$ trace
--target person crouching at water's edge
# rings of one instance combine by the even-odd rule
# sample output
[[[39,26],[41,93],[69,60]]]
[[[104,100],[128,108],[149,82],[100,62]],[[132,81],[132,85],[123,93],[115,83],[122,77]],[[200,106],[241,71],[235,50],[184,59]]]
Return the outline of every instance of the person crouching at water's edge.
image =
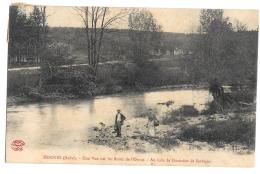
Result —
[[[115,130],[117,134],[116,138],[117,137],[121,137],[121,128],[126,118],[121,112],[120,110],[117,110],[117,113],[115,117]]]

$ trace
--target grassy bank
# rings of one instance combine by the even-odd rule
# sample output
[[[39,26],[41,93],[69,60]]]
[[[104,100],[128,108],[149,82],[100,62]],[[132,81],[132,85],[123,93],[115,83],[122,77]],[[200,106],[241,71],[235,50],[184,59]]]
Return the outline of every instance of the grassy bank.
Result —
[[[188,88],[192,85],[182,85],[190,83],[185,78],[185,74],[183,74],[177,69],[172,69],[172,65],[169,62],[177,60],[167,60],[151,62],[146,65],[147,69],[142,69],[142,70],[132,63],[124,63],[120,62],[103,64],[99,66],[98,73],[94,77],[90,72],[89,66],[85,65],[62,67],[54,67],[52,71],[52,76],[49,75],[47,70],[43,75],[39,69],[33,69],[35,70],[26,69],[15,71],[8,71],[8,89],[7,87],[8,96],[14,97],[22,97],[37,101],[38,100],[46,100],[51,98],[56,99],[64,97],[73,98],[91,97],[93,96],[117,93],[131,91],[145,91],[150,89],[173,88],[173,86],[178,88],[183,87]],[[169,63],[170,67],[164,66]],[[44,78],[41,76],[48,76],[48,78]],[[40,84],[44,79],[44,83],[40,85]]]
[[[241,91],[240,94],[236,93],[236,94],[231,93],[228,95],[237,96],[233,102],[240,102],[248,101],[247,105],[239,105],[239,108],[235,105],[229,105],[229,107],[225,107],[223,111],[212,110],[211,106],[206,106],[206,109],[202,111],[198,111],[194,106],[184,105],[179,108],[170,110],[159,117],[160,125],[156,129],[156,136],[151,138],[148,134],[148,131],[145,125],[150,112],[145,113],[127,121],[122,130],[123,138],[116,138],[113,125],[99,125],[93,128],[93,133],[88,143],[92,143],[104,146],[107,146],[116,150],[133,150],[140,153],[149,152],[160,152],[164,150],[170,150],[180,148],[190,150],[225,151],[234,152],[238,154],[249,154],[254,152],[255,146],[255,121],[256,117],[255,110],[255,104],[253,98],[244,98],[245,91]],[[217,102],[213,100],[211,103]]]
[[[215,145],[219,147],[224,147],[226,143],[227,144],[239,144],[243,145],[249,149],[253,150],[255,146],[254,141],[255,143],[255,119],[249,120],[243,119],[240,115],[236,115],[234,118],[225,120],[209,120],[189,128],[184,129],[182,133],[180,134],[179,138],[184,141],[204,141],[215,144]]]
[[[136,117],[126,121],[124,126],[122,128],[122,138],[115,137],[114,126],[112,125],[98,125],[92,129],[91,136],[87,142],[103,146],[107,146],[118,151],[133,150],[139,153],[151,152],[155,153],[160,152],[163,150],[173,150],[179,148],[190,150],[225,151],[229,151],[241,154],[251,153],[254,151],[255,135],[255,112],[251,112],[246,114],[236,114],[232,113],[228,114],[215,114],[208,117],[204,115],[192,116],[186,116],[179,120],[165,124],[160,120],[160,125],[156,129],[156,137],[149,137],[147,128],[145,126],[147,119],[146,117]]]

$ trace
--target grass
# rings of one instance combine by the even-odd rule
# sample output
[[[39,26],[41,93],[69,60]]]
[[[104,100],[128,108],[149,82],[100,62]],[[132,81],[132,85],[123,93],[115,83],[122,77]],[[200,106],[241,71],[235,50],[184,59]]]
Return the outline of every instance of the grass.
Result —
[[[216,121],[212,120],[206,122],[199,125],[196,125],[186,129],[181,133],[179,138],[182,140],[187,141],[193,140],[196,141],[205,141],[209,143],[216,143],[216,144],[220,142],[229,143],[236,142],[234,143],[239,143],[245,145],[250,149],[254,149],[255,145],[255,120],[245,120],[240,117],[237,117],[236,119],[220,121]]]
[[[169,136],[164,136],[166,137],[159,138],[157,142],[155,143],[158,145],[163,148],[167,149],[171,149],[172,147],[180,145],[179,144],[179,143],[176,138],[177,137]]]

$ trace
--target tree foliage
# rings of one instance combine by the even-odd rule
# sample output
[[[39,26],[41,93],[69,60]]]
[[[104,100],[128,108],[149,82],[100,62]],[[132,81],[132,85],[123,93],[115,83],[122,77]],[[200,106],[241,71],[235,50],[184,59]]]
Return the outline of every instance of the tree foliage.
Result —
[[[17,57],[17,61],[20,62],[22,57],[22,53],[21,51],[24,46],[24,41],[28,39],[28,36],[29,32],[27,28],[28,21],[27,20],[26,13],[22,10],[16,6],[10,6],[9,21],[9,46],[8,53],[9,57]]]
[[[26,63],[28,64],[32,63],[40,65],[40,72],[39,86],[41,87],[48,81],[53,78],[55,72],[57,67],[64,64],[72,63],[73,59],[70,59],[71,56],[69,54],[66,45],[65,46],[59,43],[55,43],[52,39],[48,37],[49,28],[47,22],[48,15],[46,6],[33,6],[31,13],[26,13],[21,6],[10,6],[9,32],[9,61],[15,61],[9,63],[18,64]]]
[[[162,30],[160,25],[158,25],[151,12],[146,10],[136,10],[130,14],[128,19],[129,35],[131,49],[130,58],[136,62],[134,63],[140,64],[145,63],[147,59],[152,57],[151,51],[156,51],[160,48],[161,34]]]
[[[257,59],[257,32],[251,31],[238,32],[238,28],[237,30],[232,24],[229,19],[223,16],[223,10],[216,10],[209,9],[205,10],[201,10],[199,31],[200,31],[199,37],[193,39],[191,48],[192,54],[188,56],[187,63],[189,65],[188,69],[192,78],[194,82],[203,81],[210,81],[216,78],[222,82],[230,84],[247,83],[255,83],[256,75],[256,66],[255,66]],[[242,27],[244,31],[246,27]]]
[[[128,79],[131,79],[133,83],[137,86],[144,85],[152,85],[155,79],[159,79],[157,72],[158,68],[153,62],[149,61],[154,55],[153,53],[157,51],[160,47],[161,41],[161,34],[162,30],[160,25],[158,25],[151,12],[146,10],[135,10],[129,15],[128,22],[129,31],[129,35],[130,45],[129,43],[130,50],[129,55],[129,59],[133,61],[136,66],[133,73],[131,73],[132,77],[128,77]]]
[[[20,6],[10,6],[9,30],[9,57],[16,59],[14,63],[21,63],[25,61],[34,61],[39,62],[43,55],[41,55],[43,49],[46,45],[47,41],[46,40],[47,36],[48,28],[46,20],[47,19],[46,12],[46,7],[42,6],[34,6],[32,11],[28,16],[26,13]]]

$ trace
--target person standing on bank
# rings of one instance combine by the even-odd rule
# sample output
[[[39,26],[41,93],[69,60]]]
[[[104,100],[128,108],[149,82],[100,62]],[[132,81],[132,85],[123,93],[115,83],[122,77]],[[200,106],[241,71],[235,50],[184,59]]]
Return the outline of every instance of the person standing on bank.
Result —
[[[117,134],[116,137],[121,137],[121,128],[126,118],[121,112],[122,111],[118,109],[117,112],[116,116],[115,117],[115,130]]]
[[[152,110],[150,110],[150,112],[148,116],[148,122],[146,126],[148,130],[148,136],[153,137],[155,137],[156,130],[155,129],[156,126],[159,126],[159,122]]]

